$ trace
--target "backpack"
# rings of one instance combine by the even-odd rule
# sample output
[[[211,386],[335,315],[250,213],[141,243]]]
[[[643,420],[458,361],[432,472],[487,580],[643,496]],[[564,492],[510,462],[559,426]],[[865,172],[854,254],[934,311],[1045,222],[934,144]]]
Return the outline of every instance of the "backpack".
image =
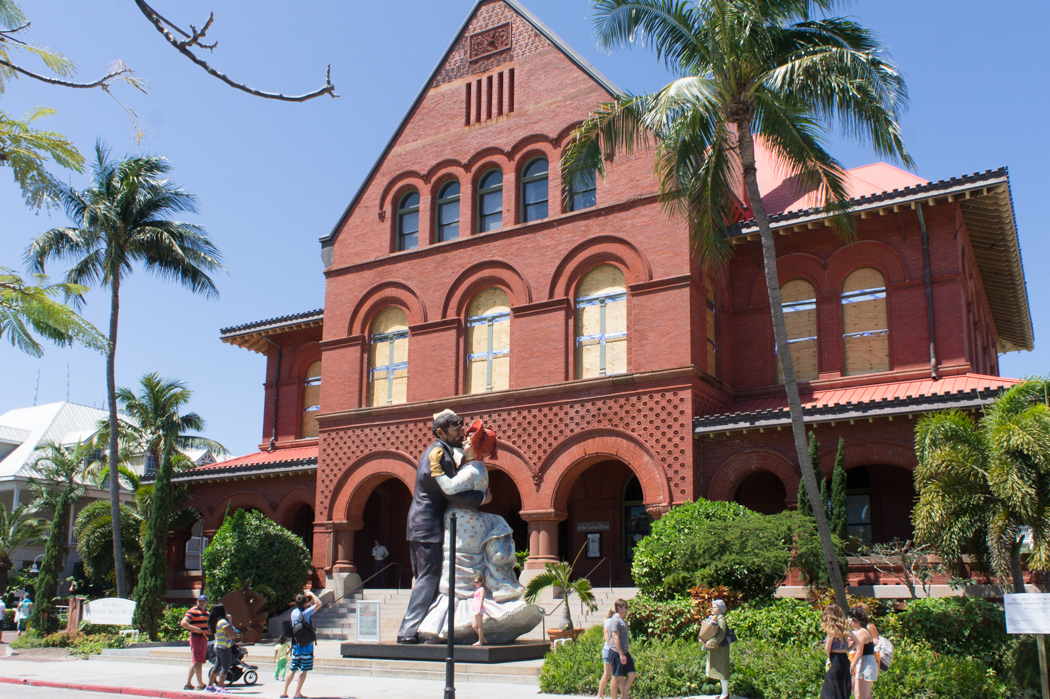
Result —
[[[305,614],[300,611],[300,617],[292,625],[291,634],[294,644],[298,646],[309,646],[316,642],[316,630],[305,618]]]
[[[728,646],[738,640],[736,635],[732,628],[727,626],[727,630],[725,636],[720,644],[722,647]]]
[[[892,643],[887,637],[880,635],[879,640],[875,647],[875,651],[879,653],[880,659],[879,663],[880,669],[884,671],[889,669],[892,664],[894,656],[894,647]]]

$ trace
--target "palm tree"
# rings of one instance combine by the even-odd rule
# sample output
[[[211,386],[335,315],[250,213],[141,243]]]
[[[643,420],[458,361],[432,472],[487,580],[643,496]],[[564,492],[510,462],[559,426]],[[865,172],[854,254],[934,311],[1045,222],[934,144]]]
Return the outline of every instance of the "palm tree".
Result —
[[[1050,379],[1028,379],[1001,394],[977,422],[968,414],[952,410],[923,416],[916,428],[916,452],[919,462],[914,475],[919,498],[912,514],[918,542],[933,544],[946,560],[958,562],[965,551],[993,571],[1000,582],[1012,581],[1014,593],[1024,592],[1021,558],[1026,531],[1031,536],[1032,546],[1027,558],[1030,570],[1050,571],[1050,409],[1047,395],[1050,390]]]
[[[559,606],[560,612],[556,622],[557,628],[564,630],[570,630],[574,628],[569,609],[571,596],[575,593],[591,612],[597,608],[589,579],[583,578],[570,580],[572,565],[567,562],[560,561],[555,563],[549,562],[545,563],[545,572],[529,580],[526,589],[526,601],[530,604],[534,604],[543,590],[549,587],[553,587],[562,589],[563,598]]]
[[[652,95],[624,95],[598,109],[578,128],[562,159],[563,179],[569,184],[566,196],[620,155],[654,143],[656,172],[665,209],[687,222],[693,248],[708,266],[725,262],[731,250],[727,240],[737,204],[749,207],[759,230],[776,347],[791,417],[794,443],[821,540],[823,552],[838,604],[846,604],[842,578],[807,448],[802,409],[783,316],[774,240],[758,186],[755,152],[756,136],[793,175],[798,183],[818,194],[836,227],[848,236],[853,227],[843,169],[825,149],[823,129],[837,120],[846,133],[871,142],[877,154],[913,164],[903,145],[898,119],[908,99],[903,78],[885,56],[875,35],[850,20],[838,18],[811,19],[811,13],[833,10],[838,0],[595,0],[597,42],[606,49],[646,44],[679,78]],[[732,186],[742,179],[747,200],[739,203]]]
[[[37,515],[35,510],[25,503],[16,507],[9,513],[6,506],[0,502],[0,596],[6,590],[9,573],[13,567],[12,554],[27,547],[36,546],[46,541],[49,525],[47,521]]]
[[[66,276],[66,282],[89,285],[96,282],[110,289],[109,347],[107,357],[107,383],[110,431],[109,435],[110,501],[114,526],[114,557],[118,596],[126,597],[128,591],[123,561],[119,512],[119,448],[115,365],[121,282],[132,272],[134,263],[142,263],[148,271],[175,281],[195,292],[216,299],[218,292],[208,272],[222,269],[220,254],[201,226],[169,220],[170,215],[197,211],[196,198],[165,177],[171,168],[165,159],[153,156],[137,156],[118,161],[112,160],[108,149],[98,142],[95,151],[91,187],[81,192],[63,184],[59,191],[59,200],[76,227],[54,228],[42,234],[26,252],[27,260],[37,272],[44,272],[45,263],[51,258],[65,258],[75,261]]]
[[[43,446],[43,454],[36,459],[31,467],[39,477],[30,481],[36,493],[35,506],[36,510],[48,510],[52,513],[50,530],[45,547],[36,588],[37,598],[30,621],[33,628],[42,633],[49,634],[58,630],[59,619],[54,606],[54,599],[57,593],[59,576],[64,568],[68,549],[70,515],[73,507],[85,492],[83,483],[95,465],[91,460],[96,448],[90,443],[77,443],[72,449],[53,442]]]
[[[142,531],[143,562],[135,592],[136,603],[135,624],[155,637],[163,599],[168,590],[165,554],[172,513],[177,504],[178,489],[172,481],[173,472],[180,461],[184,466],[188,461],[179,450],[205,447],[220,455],[227,452],[218,442],[188,432],[204,430],[205,422],[197,413],[180,413],[193,395],[183,381],[164,380],[155,372],[143,375],[139,394],[124,386],[116,392],[122,411],[129,419],[120,421],[118,425],[125,448],[146,457],[147,473],[154,469],[154,480]],[[108,439],[108,425],[102,425],[101,439]]]
[[[34,333],[52,341],[61,346],[68,346],[78,342],[93,349],[104,351],[109,347],[105,336],[68,306],[55,299],[60,295],[76,304],[80,302],[87,287],[66,283],[48,284],[48,277],[42,274],[34,275],[33,283],[28,283],[12,270],[0,266],[0,336],[6,335],[13,346],[35,357],[42,357],[43,350]]]

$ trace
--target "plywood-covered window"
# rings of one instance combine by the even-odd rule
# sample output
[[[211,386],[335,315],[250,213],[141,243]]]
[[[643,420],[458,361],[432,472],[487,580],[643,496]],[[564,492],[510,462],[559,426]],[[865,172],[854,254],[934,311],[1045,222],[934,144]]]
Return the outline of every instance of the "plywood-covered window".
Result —
[[[408,331],[407,316],[404,310],[394,307],[384,311],[377,317],[372,326],[370,360],[370,405],[377,406],[406,403],[407,398],[408,354]]]
[[[510,304],[506,292],[498,288],[489,288],[478,294],[469,307],[467,322],[467,393],[480,393],[509,388],[510,332]]]
[[[784,284],[781,289],[782,305],[790,353],[797,381],[812,381],[818,377],[818,345],[815,289],[807,280],[795,279]],[[784,381],[779,361],[777,367],[779,383]]]
[[[577,311],[577,378],[589,378],[627,372],[626,284],[623,272],[611,265],[603,265],[589,272],[580,283],[576,301]]]
[[[714,290],[712,283],[708,283],[706,290],[705,310],[706,330],[707,354],[707,370],[710,375],[717,377],[717,339],[716,306]]]
[[[315,361],[308,366],[305,375],[303,385],[302,416],[300,438],[316,438],[319,434],[317,416],[320,410],[321,368],[321,361]]]
[[[842,291],[845,361],[845,375],[853,375],[886,371],[890,369],[885,280],[881,273],[873,268],[861,268],[851,273],[844,282]]]

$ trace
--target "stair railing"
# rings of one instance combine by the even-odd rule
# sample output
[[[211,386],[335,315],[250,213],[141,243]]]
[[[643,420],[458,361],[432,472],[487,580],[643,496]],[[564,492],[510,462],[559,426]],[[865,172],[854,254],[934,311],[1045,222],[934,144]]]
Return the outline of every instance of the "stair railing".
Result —
[[[401,567],[399,562],[393,561],[375,572],[370,576],[362,581],[339,597],[334,599],[330,602],[322,605],[321,610],[330,605],[333,605],[363,589],[365,584],[375,578],[388,569],[396,566],[398,570],[398,585],[397,590],[400,591],[401,581]]]

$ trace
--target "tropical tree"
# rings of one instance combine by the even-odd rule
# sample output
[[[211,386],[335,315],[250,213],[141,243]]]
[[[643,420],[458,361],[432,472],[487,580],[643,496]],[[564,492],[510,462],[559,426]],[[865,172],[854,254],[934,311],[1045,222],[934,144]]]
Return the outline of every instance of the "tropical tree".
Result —
[[[40,236],[25,253],[36,272],[44,273],[46,261],[56,258],[72,260],[74,264],[65,277],[67,282],[77,284],[97,283],[110,289],[109,346],[107,356],[107,384],[110,428],[109,435],[110,500],[114,527],[114,558],[118,595],[126,598],[128,590],[123,562],[119,510],[119,443],[115,367],[121,282],[132,272],[135,263],[142,263],[147,270],[161,277],[173,280],[197,293],[214,299],[219,294],[208,272],[222,269],[220,254],[201,226],[168,219],[174,214],[197,211],[196,198],[165,177],[171,168],[165,159],[154,156],[138,156],[113,161],[107,148],[99,142],[95,150],[91,187],[81,192],[64,184],[57,195],[67,215],[77,226],[51,229]]]
[[[34,275],[33,283],[28,283],[12,270],[0,267],[0,336],[6,336],[13,346],[35,357],[43,356],[43,350],[34,333],[52,341],[62,347],[78,342],[95,350],[106,351],[109,342],[100,331],[81,317],[70,307],[55,299],[60,295],[79,303],[87,288],[81,285],[66,283],[48,284],[48,276],[41,274]]]
[[[40,568],[36,589],[37,596],[30,621],[33,628],[44,634],[52,633],[58,630],[59,618],[54,602],[58,587],[59,577],[64,567],[68,549],[70,514],[76,503],[84,494],[84,482],[95,465],[92,458],[95,452],[94,443],[78,443],[70,448],[52,442],[43,446],[43,454],[34,461],[32,468],[38,476],[31,481],[36,497],[34,505],[37,510],[47,510],[51,512],[51,524]]]
[[[831,10],[841,3],[829,0],[595,0],[598,44],[607,49],[640,45],[649,47],[679,78],[652,95],[620,95],[613,103],[602,105],[579,127],[563,155],[562,168],[568,197],[597,172],[604,177],[607,163],[651,144],[655,149],[655,168],[665,209],[687,222],[693,248],[708,266],[724,262],[730,254],[728,238],[738,202],[733,187],[742,179],[749,206],[760,234],[765,276],[777,352],[791,416],[793,439],[808,497],[814,511],[827,570],[839,605],[847,604],[830,531],[807,449],[802,409],[783,316],[774,240],[758,184],[754,142],[759,138],[801,186],[817,193],[834,225],[848,237],[855,223],[849,213],[849,197],[842,166],[825,150],[824,129],[837,120],[846,134],[870,142],[878,154],[911,165],[897,121],[908,99],[904,81],[871,32],[846,18],[813,19],[812,14]]]
[[[153,470],[154,480],[142,531],[143,562],[135,592],[136,603],[135,623],[154,639],[161,614],[163,597],[167,592],[167,570],[165,554],[172,513],[178,504],[179,490],[171,480],[178,461],[187,462],[179,450],[206,447],[219,454],[226,453],[225,448],[217,442],[188,432],[204,430],[205,422],[197,413],[181,413],[193,394],[182,381],[164,380],[155,372],[141,377],[141,391],[137,394],[129,388],[119,388],[117,396],[122,412],[129,418],[120,420],[118,425],[125,448],[146,456],[147,473]],[[101,439],[108,439],[109,424],[103,424],[100,433]],[[184,488],[180,496],[185,497]]]
[[[932,544],[946,560],[956,563],[968,552],[980,565],[989,567],[1004,585],[1011,580],[1014,592],[1025,592],[1021,558],[1027,532],[1033,542],[1026,558],[1030,570],[1050,571],[1050,429],[1050,379],[1028,379],[1002,393],[977,421],[968,414],[953,410],[925,415],[916,426],[916,454],[919,462],[914,475],[919,498],[912,514],[918,542]]]
[[[26,504],[21,504],[9,512],[5,504],[0,503],[0,597],[6,592],[9,574],[13,567],[12,554],[27,547],[36,546],[46,541],[49,525],[47,521],[37,515],[36,511]]]
[[[597,609],[590,581],[585,578],[570,579],[572,571],[572,564],[564,561],[546,563],[544,572],[529,580],[525,593],[526,601],[530,604],[534,604],[543,590],[549,587],[561,589],[563,597],[558,608],[560,612],[554,623],[558,629],[569,630],[574,628],[570,613],[570,600],[574,593],[591,612]]]
[[[26,205],[35,210],[48,205],[57,189],[56,181],[43,165],[50,159],[62,167],[82,172],[84,157],[62,134],[38,129],[35,125],[35,121],[57,113],[54,109],[38,107],[26,113],[22,120],[13,119],[0,110],[0,165],[11,168],[15,182],[21,189]]]
[[[845,440],[840,436],[831,481],[831,486],[829,500],[830,524],[832,533],[842,541],[846,541],[848,537],[847,488],[847,478],[845,468]]]

